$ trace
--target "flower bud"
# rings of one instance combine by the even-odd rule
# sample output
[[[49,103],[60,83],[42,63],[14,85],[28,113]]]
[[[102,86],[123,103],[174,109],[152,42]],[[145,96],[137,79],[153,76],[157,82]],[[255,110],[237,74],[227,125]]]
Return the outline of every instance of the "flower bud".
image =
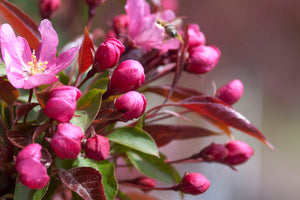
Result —
[[[126,33],[128,29],[129,23],[128,16],[125,14],[121,14],[123,15],[118,15],[114,17],[113,22],[113,27],[116,33],[118,34],[122,33]]]
[[[141,86],[141,85],[145,80],[145,76],[143,66],[138,61],[134,60],[127,60],[119,64],[112,74],[110,82],[108,88],[108,93],[116,95],[116,94],[120,94],[133,90],[135,90]]]
[[[128,121],[139,117],[144,113],[147,103],[146,99],[144,95],[135,91],[130,91],[118,97],[115,103],[115,111],[120,113],[124,113],[124,114],[121,118],[121,120]]]
[[[209,161],[220,161],[224,160],[224,159],[227,155],[228,154],[227,150],[224,145],[220,144],[217,144],[213,143],[201,150],[200,155],[204,160]]]
[[[45,114],[50,118],[54,119],[59,122],[68,122],[73,116],[75,112],[76,108],[76,100],[80,99],[81,94],[80,89],[79,91],[76,87],[68,86],[62,86],[56,88],[50,92],[50,96],[44,109]]]
[[[186,173],[182,179],[179,185],[179,189],[184,193],[195,195],[198,195],[204,193],[210,186],[210,181],[203,175],[199,173]]]
[[[51,18],[52,14],[61,6],[61,0],[39,0],[39,10],[40,14],[42,17],[43,18]]]
[[[114,38],[109,38],[100,45],[97,50],[95,54],[93,66],[96,72],[103,71],[106,69],[114,67],[118,62],[121,54],[125,51],[125,48],[123,44],[118,40]]]
[[[77,157],[81,150],[81,141],[84,135],[80,128],[71,124],[72,123],[63,123],[57,125],[57,129],[50,143],[52,147],[59,158],[63,159],[68,158],[73,159]]]
[[[205,35],[201,32],[199,26],[196,24],[189,24],[188,26],[188,30],[187,32],[188,36],[188,40],[189,50],[190,50],[195,47],[203,45],[205,45],[206,41]]]
[[[95,7],[105,2],[107,0],[85,0],[87,4],[91,7]]]
[[[136,185],[138,185],[148,187],[149,189],[144,188],[144,189],[142,190],[147,191],[155,187],[156,186],[156,182],[155,179],[148,177],[139,177],[131,181],[128,182],[135,184]]]
[[[15,166],[18,173],[20,182],[27,187],[33,189],[40,189],[46,186],[49,182],[50,178],[47,173],[47,171],[45,167],[40,161],[41,155],[41,151],[42,147],[39,144],[35,143],[27,146],[22,150],[21,150],[17,156]]]
[[[244,88],[243,85],[243,84],[240,80],[236,79],[235,79],[223,86],[217,90],[216,97],[228,104],[231,105],[235,103],[242,97]]]
[[[85,144],[84,150],[87,158],[93,159],[98,161],[105,160],[109,154],[110,146],[108,138],[105,137],[101,135],[96,135],[93,137],[88,139]]]
[[[203,46],[198,46],[192,49],[190,53],[190,64],[187,68],[187,71],[197,74],[202,74],[208,72],[214,68],[218,61],[220,57],[220,52],[218,48],[213,46],[207,46],[201,45]]]
[[[241,141],[237,141],[235,140],[227,143],[225,146],[227,148],[228,152],[228,154],[226,158],[225,159],[226,162],[232,165],[235,165],[240,164],[245,162],[253,155],[254,151],[247,143]]]

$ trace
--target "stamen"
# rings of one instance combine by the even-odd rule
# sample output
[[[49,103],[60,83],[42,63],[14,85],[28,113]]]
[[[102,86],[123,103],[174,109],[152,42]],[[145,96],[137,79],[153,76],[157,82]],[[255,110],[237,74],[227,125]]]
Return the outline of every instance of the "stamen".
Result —
[[[28,62],[28,63],[30,70],[30,74],[33,75],[40,73],[41,73],[45,72],[46,66],[47,68],[48,61],[40,62],[38,62],[35,54],[35,50],[33,50],[31,57],[31,61]]]

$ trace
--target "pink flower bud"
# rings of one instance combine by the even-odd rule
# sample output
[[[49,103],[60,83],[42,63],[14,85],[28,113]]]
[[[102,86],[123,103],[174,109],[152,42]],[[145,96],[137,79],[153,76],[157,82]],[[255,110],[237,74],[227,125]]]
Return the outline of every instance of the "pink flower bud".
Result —
[[[118,34],[122,33],[126,33],[128,28],[129,24],[128,16],[125,14],[121,14],[123,15],[118,15],[114,17],[113,22],[113,27],[116,33]]]
[[[43,18],[51,18],[52,14],[61,6],[61,0],[39,0],[39,8],[40,14],[42,17]]]
[[[214,68],[218,61],[220,57],[220,52],[218,48],[213,46],[207,46],[201,45],[203,46],[198,46],[192,49],[190,53],[190,64],[187,68],[187,71],[197,74],[202,74],[208,72]]]
[[[87,4],[91,7],[95,7],[105,2],[107,0],[85,0]]]
[[[81,94],[80,89],[79,91],[76,87],[68,86],[62,86],[56,88],[50,92],[50,96],[44,109],[45,114],[50,118],[54,119],[59,122],[68,122],[73,116],[76,109],[76,100],[80,99]]]
[[[84,149],[85,151],[86,157],[92,159],[99,161],[104,160],[106,159],[109,153],[110,148],[109,139],[101,135],[95,135],[94,137],[90,138],[86,141]]]
[[[180,184],[179,185],[179,189],[184,193],[195,195],[198,195],[204,193],[210,186],[210,181],[203,175],[199,173],[186,173],[182,179]]]
[[[205,35],[201,32],[199,26],[196,24],[189,24],[188,27],[188,41],[189,49],[193,48],[198,46],[205,45],[206,41]]]
[[[118,62],[121,54],[125,51],[125,48],[123,44],[118,40],[114,38],[109,38],[99,46],[95,54],[93,66],[96,72],[103,71],[106,69],[114,67]]]
[[[135,179],[130,182],[137,185],[145,186],[150,188],[154,188],[156,186],[156,182],[155,179],[148,177],[139,177]]]
[[[220,144],[217,144],[213,143],[201,150],[200,155],[204,160],[209,161],[220,161],[224,160],[224,159],[227,155],[228,154],[227,150],[224,145]]]
[[[71,124],[72,123],[63,123],[57,125],[57,129],[51,141],[51,145],[58,157],[62,159],[68,158],[73,159],[77,157],[81,150],[81,141],[84,135],[80,128]]]
[[[49,182],[50,178],[47,173],[47,171],[45,167],[40,161],[41,155],[41,151],[42,147],[39,144],[35,143],[27,146],[22,150],[21,150],[17,156],[16,160],[16,164],[15,166],[17,171],[19,175],[19,179],[22,184],[32,189],[40,189],[46,186]]]
[[[120,113],[124,113],[124,114],[121,118],[121,120],[128,121],[139,117],[144,113],[147,103],[146,99],[144,95],[135,91],[130,91],[118,97],[115,103],[115,111]]]
[[[134,60],[127,60],[119,64],[112,74],[110,82],[108,88],[108,92],[111,94],[120,94],[133,90],[135,90],[141,86],[141,85],[145,80],[145,76],[143,66],[138,61]]]
[[[235,165],[240,164],[245,162],[253,155],[254,151],[247,143],[241,141],[237,141],[235,140],[227,143],[225,146],[227,148],[228,152],[228,154],[226,158],[225,159],[226,162],[232,165]]]
[[[240,80],[236,79],[235,79],[218,89],[217,92],[216,97],[228,104],[231,105],[235,103],[242,97],[244,88],[243,85],[243,84]]]

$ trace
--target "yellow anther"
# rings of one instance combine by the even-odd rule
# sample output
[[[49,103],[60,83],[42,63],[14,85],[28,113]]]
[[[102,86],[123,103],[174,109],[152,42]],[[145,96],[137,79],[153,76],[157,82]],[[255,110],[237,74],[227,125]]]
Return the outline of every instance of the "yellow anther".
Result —
[[[37,59],[35,55],[35,50],[33,50],[31,57],[31,61],[28,62],[29,67],[31,72],[31,75],[34,75],[38,73],[44,72],[47,66],[46,66],[48,63],[48,61],[40,62],[37,61]]]

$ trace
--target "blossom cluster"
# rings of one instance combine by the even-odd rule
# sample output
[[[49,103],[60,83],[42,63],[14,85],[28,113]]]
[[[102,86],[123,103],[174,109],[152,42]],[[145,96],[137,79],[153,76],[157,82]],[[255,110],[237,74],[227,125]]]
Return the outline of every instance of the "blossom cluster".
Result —
[[[254,151],[246,142],[235,140],[229,128],[230,126],[258,139],[272,148],[271,144],[256,127],[231,106],[242,98],[244,90],[243,83],[236,79],[222,86],[210,96],[194,88],[188,88],[177,85],[181,73],[192,75],[204,75],[215,68],[221,56],[221,51],[217,47],[207,44],[205,36],[198,24],[188,24],[184,27],[182,19],[174,14],[178,8],[178,2],[174,0],[154,1],[150,4],[144,0],[127,0],[124,10],[126,14],[117,15],[111,22],[110,28],[100,42],[88,33],[94,18],[95,9],[106,1],[100,0],[85,0],[90,11],[86,31],[79,41],[72,42],[73,47],[61,53],[56,53],[59,40],[50,20],[62,4],[60,0],[40,0],[38,3],[42,20],[39,27],[34,28],[28,16],[16,7],[8,12],[25,15],[21,22],[22,28],[17,37],[14,31],[16,25],[8,19],[9,23],[1,24],[0,38],[2,61],[7,73],[1,78],[0,84],[4,89],[7,96],[0,95],[2,104],[0,117],[1,131],[0,156],[5,155],[1,160],[0,172],[13,181],[15,187],[25,186],[30,189],[52,190],[59,194],[63,191],[72,191],[84,199],[130,199],[130,194],[123,190],[122,185],[138,188],[145,192],[153,190],[167,190],[180,191],[185,194],[200,195],[209,189],[210,181],[200,172],[187,172],[181,176],[173,166],[177,163],[192,162],[217,162],[232,167],[244,163],[252,156]],[[224,144],[212,143],[187,157],[169,160],[158,151],[172,141],[213,135],[229,135]],[[213,131],[199,126],[157,123],[164,119],[175,117],[181,120],[188,120],[185,113],[195,113],[208,119],[220,132]],[[120,179],[115,173],[124,167],[137,169],[140,175],[136,178]],[[145,92],[157,94],[165,98],[164,103],[157,103],[150,109]],[[171,85],[155,85],[155,81],[169,74],[174,74]],[[172,185],[165,187],[156,187],[156,180]],[[33,190],[36,199],[47,193]],[[167,110],[173,106],[179,107],[180,111]],[[40,41],[37,46],[32,45],[31,40]],[[21,97],[28,96],[28,102]],[[15,166],[13,170],[6,166]],[[23,27],[31,27],[34,31]],[[57,184],[51,184],[54,179]]]

